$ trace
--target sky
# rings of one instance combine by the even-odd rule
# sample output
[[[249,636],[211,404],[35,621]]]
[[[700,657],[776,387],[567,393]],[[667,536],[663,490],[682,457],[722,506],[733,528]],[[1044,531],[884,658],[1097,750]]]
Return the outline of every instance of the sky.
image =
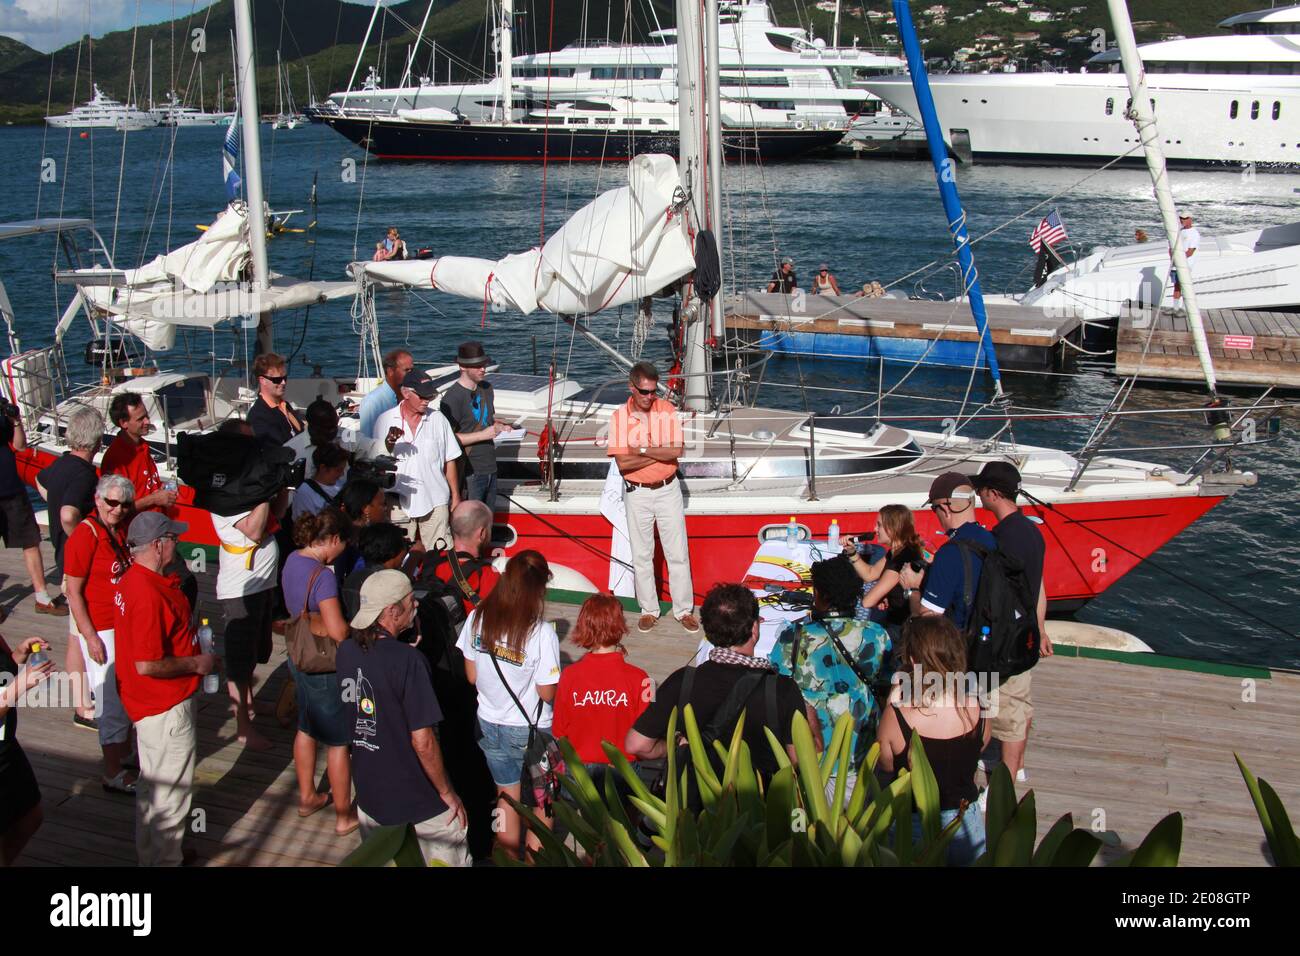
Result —
[[[13,37],[42,52],[49,52],[75,41],[87,32],[96,37],[113,31],[185,17],[195,10],[202,10],[213,0],[0,0],[0,35]],[[369,4],[365,0],[347,0]]]

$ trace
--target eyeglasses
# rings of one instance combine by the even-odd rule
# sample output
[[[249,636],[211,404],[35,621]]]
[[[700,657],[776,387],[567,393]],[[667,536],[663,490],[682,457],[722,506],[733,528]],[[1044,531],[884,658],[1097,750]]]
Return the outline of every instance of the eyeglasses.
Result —
[[[124,509],[130,507],[131,503],[126,501],[103,498],[101,499],[106,507],[110,509]]]
[[[643,396],[650,396],[655,394],[657,390],[656,388],[643,389],[636,386],[631,386],[632,390]]]
[[[263,375],[261,377],[274,384],[278,385],[284,383],[288,379],[286,375],[275,376]]]

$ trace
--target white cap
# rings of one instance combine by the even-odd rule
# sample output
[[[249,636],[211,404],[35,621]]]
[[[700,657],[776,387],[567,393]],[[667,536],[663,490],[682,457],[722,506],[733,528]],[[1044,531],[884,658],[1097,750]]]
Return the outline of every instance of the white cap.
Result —
[[[1177,213],[1178,219],[1188,218],[1192,218],[1191,213],[1185,209],[1180,209]]]
[[[385,609],[402,601],[413,589],[410,579],[403,572],[393,569],[386,569],[374,573],[364,581],[360,590],[360,606],[350,623],[353,628],[360,629],[370,627]]]

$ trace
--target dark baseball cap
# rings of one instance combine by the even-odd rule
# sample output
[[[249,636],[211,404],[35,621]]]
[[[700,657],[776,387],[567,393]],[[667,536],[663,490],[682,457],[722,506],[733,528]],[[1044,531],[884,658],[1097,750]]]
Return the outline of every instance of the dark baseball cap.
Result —
[[[935,478],[930,488],[927,501],[931,503],[939,500],[952,498],[957,489],[963,487],[973,487],[973,479],[968,475],[956,472],[946,472]]]
[[[173,521],[160,512],[147,511],[135,515],[131,522],[127,536],[128,547],[135,548],[149,544],[168,534],[180,535],[188,530],[189,525],[184,522]]]
[[[1020,490],[1021,476],[1017,468],[1008,462],[994,461],[986,463],[973,480],[975,490],[987,488],[997,491],[1006,497],[1014,499]]]
[[[436,385],[431,377],[425,371],[414,369],[407,373],[402,382],[402,388],[409,388],[415,391],[421,398],[433,398],[437,393]]]

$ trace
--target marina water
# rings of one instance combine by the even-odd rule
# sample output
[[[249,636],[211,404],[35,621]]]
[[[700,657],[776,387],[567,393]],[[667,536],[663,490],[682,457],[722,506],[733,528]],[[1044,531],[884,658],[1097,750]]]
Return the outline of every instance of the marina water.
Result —
[[[626,182],[626,166],[567,165],[531,166],[375,163],[332,131],[320,126],[274,132],[262,126],[268,200],[274,210],[301,209],[287,225],[311,229],[280,235],[268,244],[273,271],[337,281],[352,257],[368,258],[385,227],[397,224],[411,249],[494,258],[529,248],[554,229],[595,194]],[[1159,652],[1207,660],[1300,667],[1300,420],[1288,418],[1280,442],[1246,451],[1238,461],[1261,478],[1182,533],[1077,615],[1080,620],[1131,631]],[[792,255],[804,286],[825,260],[846,292],[873,278],[887,284],[952,251],[929,162],[832,159],[763,167],[734,164],[725,171],[723,266],[744,288],[762,287],[780,255]],[[213,128],[157,129],[123,135],[15,127],[0,129],[0,218],[93,217],[120,267],[131,267],[195,238],[224,205],[219,153],[223,130]],[[982,236],[1048,198],[1063,194],[974,246],[985,292],[1021,291],[1030,283],[1032,257],[1026,238],[1039,219],[1055,207],[1078,248],[1129,242],[1137,226],[1159,239],[1158,215],[1145,171],[977,166],[958,172],[972,236]],[[503,368],[532,372],[534,352],[542,372],[550,362],[589,385],[623,376],[551,315],[484,314],[480,304],[432,293],[380,292],[376,298],[384,348],[406,345],[422,364],[450,363],[460,340],[479,337]],[[881,375],[875,362],[773,358],[762,372],[761,404],[819,412],[855,408],[897,385],[884,406],[885,417],[948,414],[960,406],[936,406],[906,396],[969,398],[968,413],[989,395],[983,374],[888,364]],[[1176,202],[1192,211],[1206,236],[1297,219],[1296,176],[1224,170],[1172,174]],[[10,294],[24,348],[48,345],[70,289],[52,285],[55,240],[44,237],[0,243],[0,276]],[[346,300],[310,310],[277,317],[276,350],[297,355],[290,374],[354,374],[359,350]],[[1006,381],[1017,405],[1055,411],[1102,411],[1118,383],[1099,371],[1074,377],[1009,373]],[[1192,444],[1210,440],[1202,420],[1188,415],[1166,425],[1130,424],[1118,430],[1115,446]],[[238,337],[223,330],[182,336],[172,354],[183,363],[187,351],[219,372],[241,357]],[[1074,451],[1085,441],[1093,421],[1048,419],[1017,423],[1016,439]],[[1198,405],[1205,397],[1194,389],[1138,388],[1127,403],[1130,409]],[[593,328],[625,352],[632,348],[633,317],[628,311],[593,321]],[[80,317],[68,336],[72,381],[89,381],[94,370],[79,363],[87,328]],[[645,357],[667,363],[666,314],[661,314],[645,345]],[[1126,456],[1178,466],[1190,463],[1189,452],[1155,450]],[[924,289],[952,296],[956,276],[944,271],[924,279]],[[898,424],[942,430],[939,423],[899,419]],[[911,293],[916,278],[897,286]]]

